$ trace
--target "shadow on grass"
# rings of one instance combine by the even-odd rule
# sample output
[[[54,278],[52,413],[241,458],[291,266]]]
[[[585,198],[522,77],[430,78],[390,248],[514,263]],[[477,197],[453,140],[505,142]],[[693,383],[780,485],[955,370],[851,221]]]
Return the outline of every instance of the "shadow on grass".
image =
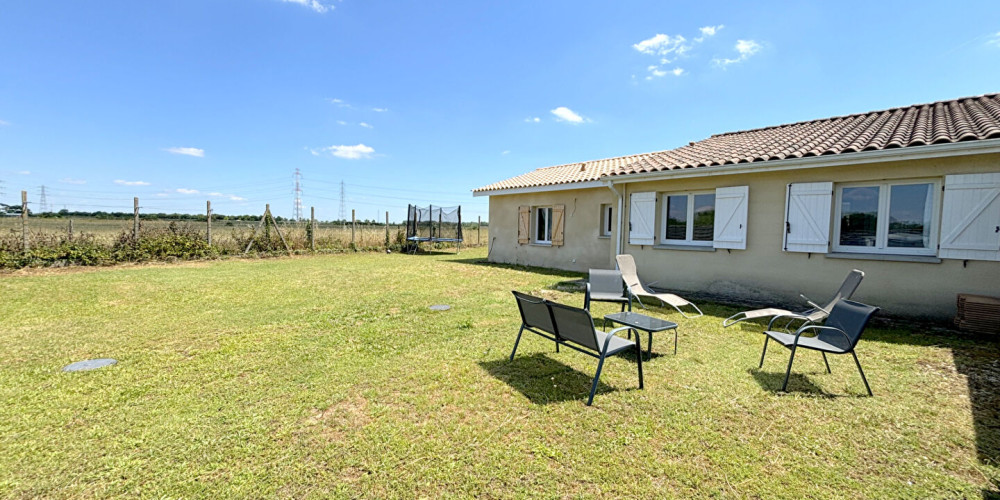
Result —
[[[810,378],[801,373],[797,373],[793,371],[790,376],[788,386],[788,392],[804,393],[808,395],[818,396],[826,398],[832,398],[838,396],[824,391],[812,382]],[[765,390],[776,393],[780,393],[785,376],[785,371],[775,372],[766,372],[755,368],[747,370],[761,387]]]
[[[504,382],[521,393],[533,403],[541,405],[575,400],[586,401],[593,379],[593,373],[583,373],[543,353],[537,353],[527,356],[516,356],[512,362],[507,357],[496,360],[479,362],[479,365],[494,377]],[[599,382],[597,391],[598,395],[617,390],[603,382]],[[605,370],[611,364],[606,362]],[[596,372],[596,361],[593,366]]]

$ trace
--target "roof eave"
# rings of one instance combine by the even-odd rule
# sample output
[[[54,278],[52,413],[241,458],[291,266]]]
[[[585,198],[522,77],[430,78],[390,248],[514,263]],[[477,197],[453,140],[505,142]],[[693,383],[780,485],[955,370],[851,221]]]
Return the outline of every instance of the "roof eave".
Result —
[[[939,144],[882,150],[845,153],[835,155],[765,161],[734,165],[721,165],[640,173],[624,174],[615,176],[605,175],[600,178],[604,184],[621,184],[654,180],[770,172],[776,171],[898,161],[938,158],[942,157],[1000,153],[1000,139],[985,139],[974,141]]]
[[[531,186],[518,188],[512,188],[492,190],[473,191],[473,197],[518,194],[558,191],[597,188],[604,188],[606,183],[599,180],[591,180],[593,181],[572,182],[550,185]]]

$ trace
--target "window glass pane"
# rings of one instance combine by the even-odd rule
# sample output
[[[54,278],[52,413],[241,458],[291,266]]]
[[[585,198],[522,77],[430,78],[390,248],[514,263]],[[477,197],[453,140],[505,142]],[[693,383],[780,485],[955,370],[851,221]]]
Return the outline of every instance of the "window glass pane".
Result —
[[[545,241],[551,241],[552,228],[551,226],[552,214],[552,210],[553,209],[549,208],[544,209],[546,222],[545,229]]]
[[[547,237],[548,231],[548,209],[546,208],[540,208],[537,210],[536,227],[536,241],[547,241],[550,239]]]
[[[608,206],[606,210],[606,216],[605,230],[606,234],[610,235],[612,230],[612,207]]]
[[[666,224],[665,239],[686,240],[687,216],[687,195],[681,195],[677,196],[667,196],[667,219]]]
[[[908,248],[928,248],[930,243],[930,220],[932,197],[932,184],[914,184],[890,186],[889,226],[887,247]]]
[[[873,247],[876,243],[876,233],[879,199],[879,186],[870,187],[847,187],[842,189],[841,206],[840,237],[840,245],[851,246]]]
[[[712,241],[714,238],[715,196],[714,194],[702,194],[700,195],[694,195],[694,205],[693,238],[694,241]]]

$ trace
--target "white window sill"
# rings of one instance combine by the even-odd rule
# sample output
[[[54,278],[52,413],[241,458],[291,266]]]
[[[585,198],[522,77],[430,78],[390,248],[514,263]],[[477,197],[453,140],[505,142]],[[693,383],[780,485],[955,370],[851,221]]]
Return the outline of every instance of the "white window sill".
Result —
[[[601,239],[610,239],[610,235],[599,235],[598,238]]]
[[[654,249],[669,250],[700,251],[698,252],[715,252],[716,250],[713,246],[697,245],[688,245],[666,244],[658,244],[653,246]]]
[[[552,246],[551,242],[531,242],[530,245],[533,246],[546,247],[550,247]]]
[[[911,255],[889,254],[865,253],[838,252],[824,254],[827,258],[884,261],[906,262],[927,263],[942,263],[941,259],[932,255]]]

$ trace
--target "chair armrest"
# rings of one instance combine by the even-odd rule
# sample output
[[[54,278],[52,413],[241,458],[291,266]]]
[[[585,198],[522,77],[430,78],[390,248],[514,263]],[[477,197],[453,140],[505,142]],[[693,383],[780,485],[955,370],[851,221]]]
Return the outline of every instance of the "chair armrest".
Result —
[[[822,311],[827,314],[831,312],[826,310],[817,304],[812,301],[807,297],[804,294],[800,294],[800,297],[805,300],[807,304],[808,304],[816,310],[821,311]]]
[[[801,327],[796,331],[796,335],[793,343],[797,346],[799,337],[807,331],[812,330],[832,331],[840,333],[845,339],[848,345],[851,345],[851,340],[847,334],[842,330],[834,327],[822,325],[806,325]]]
[[[585,299],[583,309],[588,311],[589,313],[589,307],[591,299],[591,286],[589,282],[584,285],[586,285],[585,294]]]
[[[633,327],[625,326],[619,327],[614,329],[609,332],[606,332],[606,338],[603,346],[601,350],[602,355],[606,352],[608,347],[610,343],[611,338],[615,336],[618,332],[633,329]]]
[[[808,317],[800,314],[794,313],[789,314],[783,314],[775,316],[771,319],[767,326],[766,330],[771,330],[774,323],[779,319],[786,318],[790,320],[794,320],[799,319],[799,320],[808,319]]]

